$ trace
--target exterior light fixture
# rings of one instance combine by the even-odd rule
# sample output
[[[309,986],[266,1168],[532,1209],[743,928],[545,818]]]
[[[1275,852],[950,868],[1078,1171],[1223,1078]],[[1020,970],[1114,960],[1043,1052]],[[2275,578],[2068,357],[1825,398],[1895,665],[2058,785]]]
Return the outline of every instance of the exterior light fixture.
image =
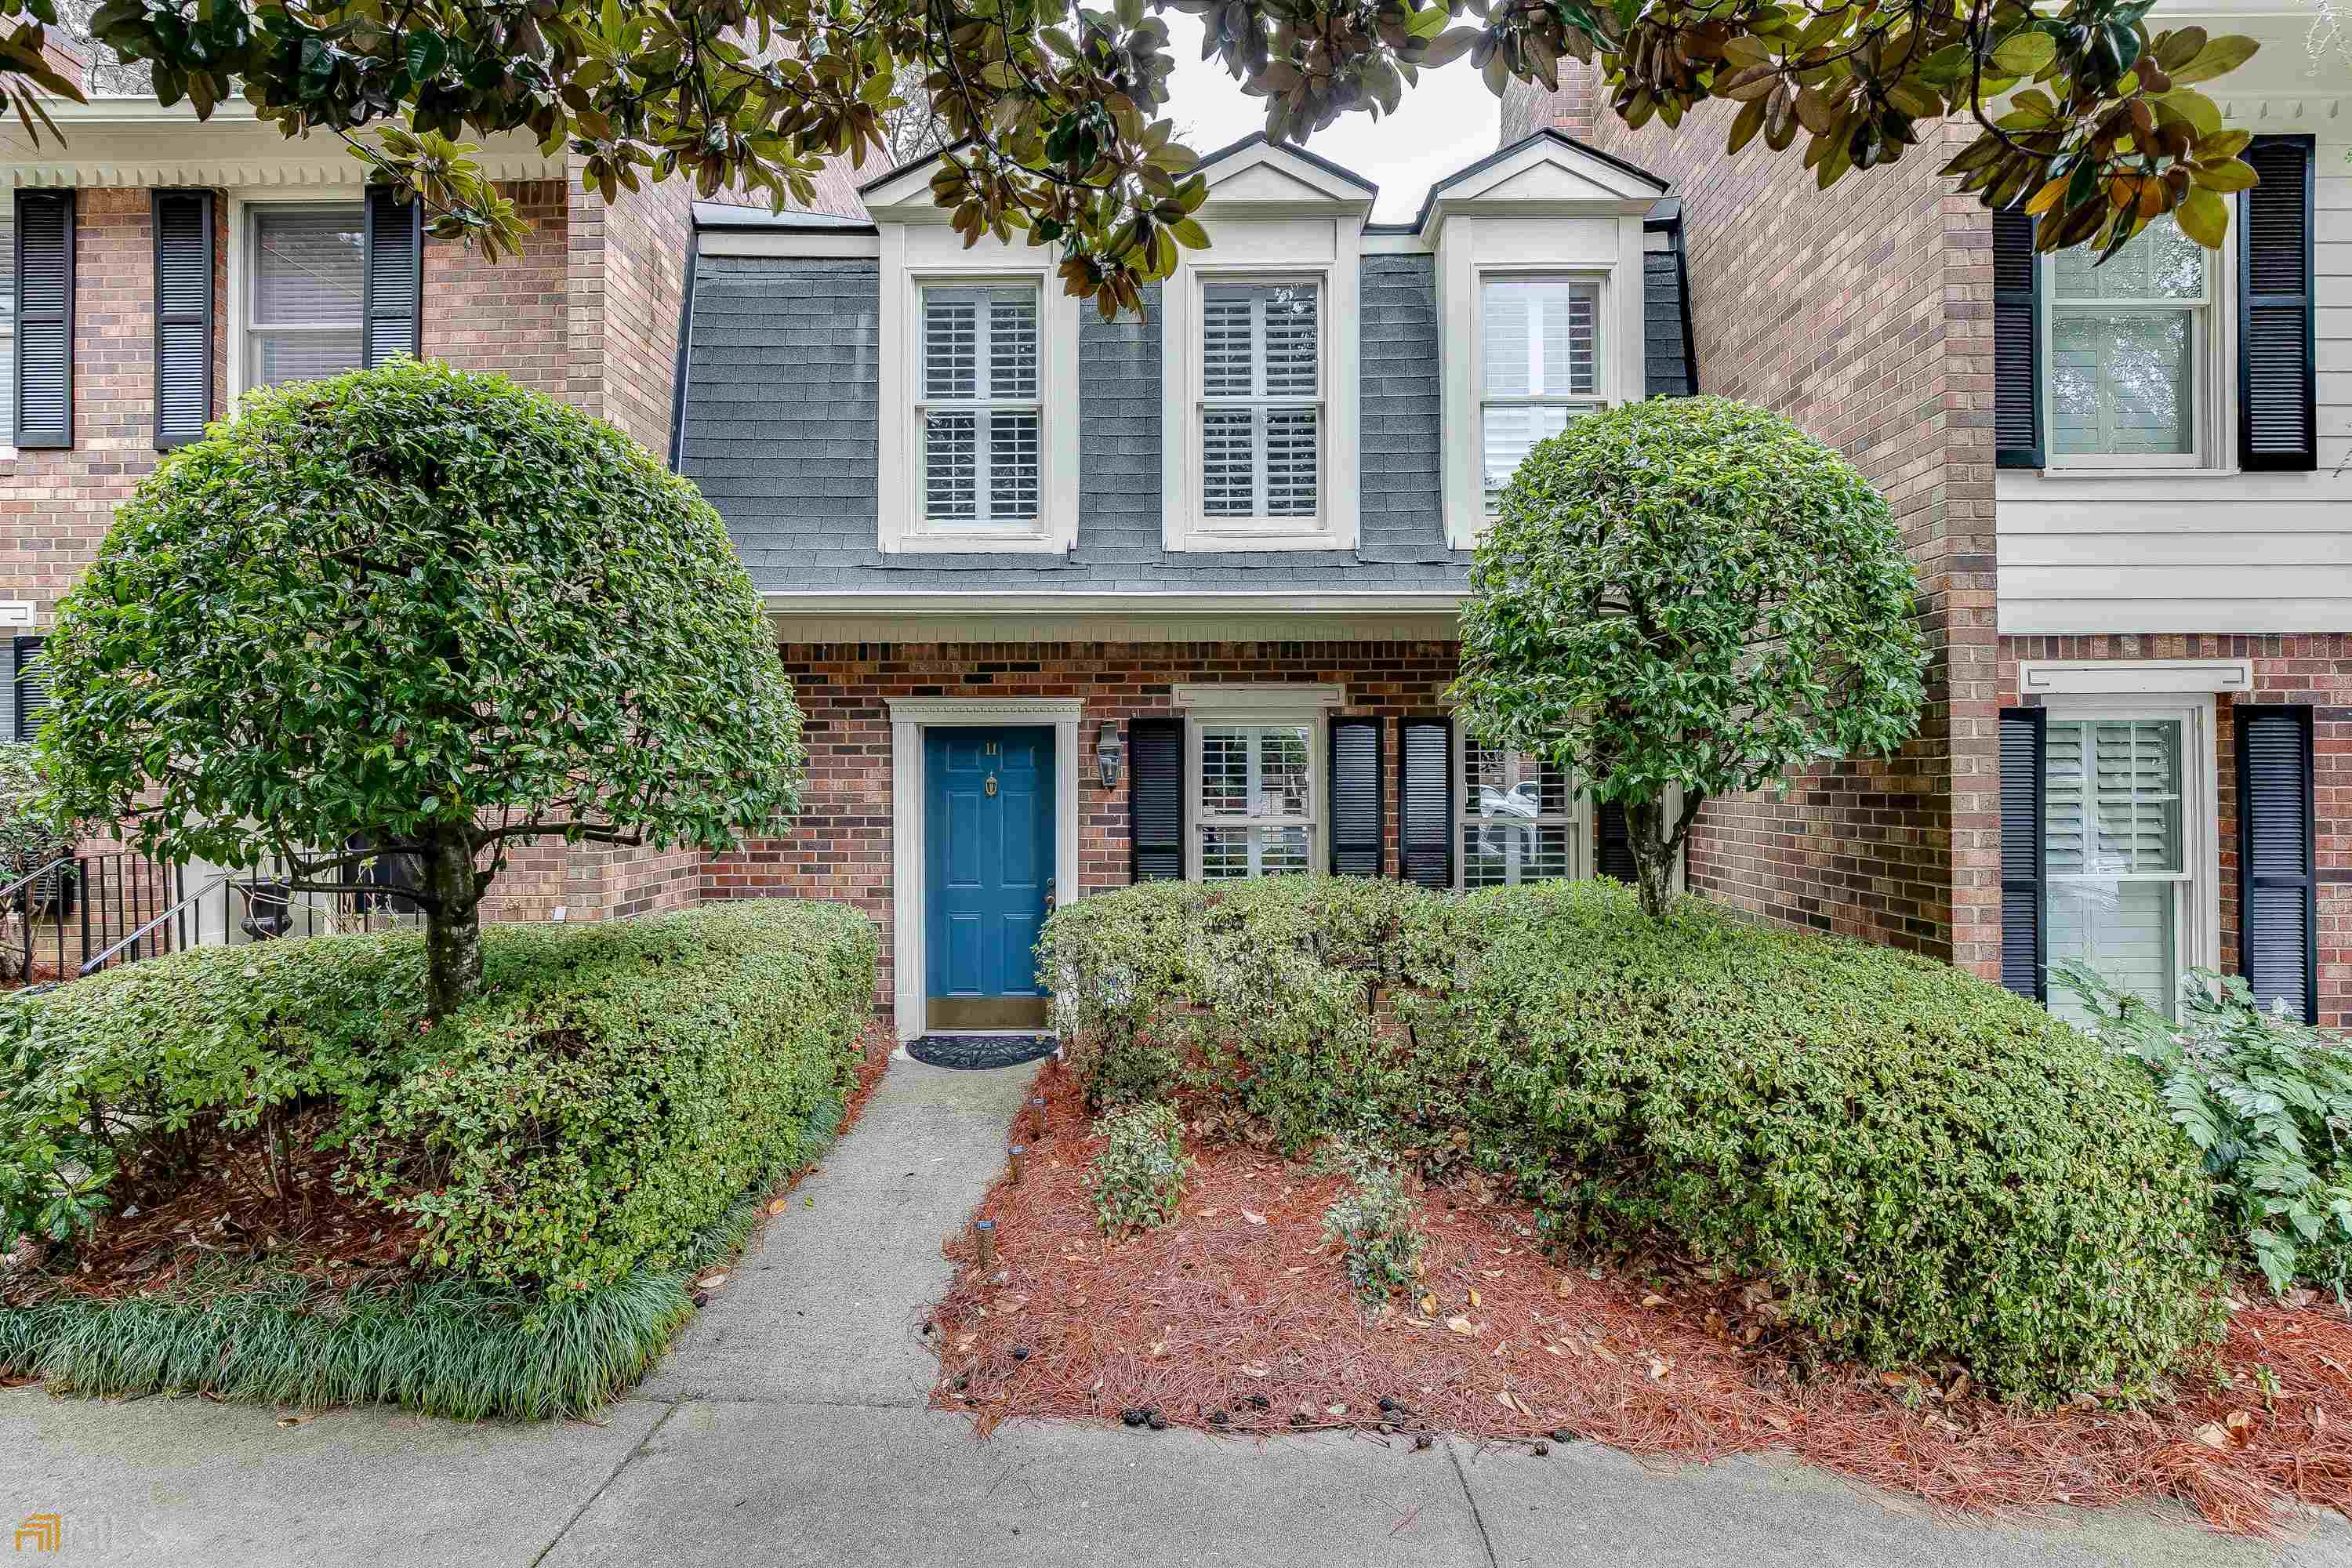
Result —
[[[1125,750],[1120,730],[1116,721],[1105,721],[1099,728],[1096,749],[1096,762],[1098,776],[1104,788],[1115,787],[1118,780]]]

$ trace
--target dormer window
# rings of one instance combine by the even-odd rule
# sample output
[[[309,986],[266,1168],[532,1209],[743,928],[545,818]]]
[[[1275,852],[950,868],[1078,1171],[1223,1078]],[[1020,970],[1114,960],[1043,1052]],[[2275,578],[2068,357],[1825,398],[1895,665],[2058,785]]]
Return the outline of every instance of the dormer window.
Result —
[[[1481,443],[1484,495],[1490,510],[1535,443],[1563,432],[1570,420],[1601,408],[1598,342],[1601,291],[1598,279],[1557,276],[1488,275],[1482,279],[1480,299],[1482,367]]]
[[[1040,399],[1038,295],[1034,284],[1006,286],[931,285],[921,289],[922,401],[918,412],[921,471],[918,488],[924,522],[935,528],[1033,530],[1040,514],[1042,405]]]
[[[1323,417],[1320,286],[1309,279],[1256,283],[1210,283],[1203,288],[1199,432],[1202,510],[1213,527],[1240,520],[1268,531],[1318,527]]]

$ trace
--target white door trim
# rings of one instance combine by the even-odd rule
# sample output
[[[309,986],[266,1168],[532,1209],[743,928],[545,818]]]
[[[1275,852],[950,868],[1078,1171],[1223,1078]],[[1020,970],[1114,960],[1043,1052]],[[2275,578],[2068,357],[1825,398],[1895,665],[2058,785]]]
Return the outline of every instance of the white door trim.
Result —
[[[1078,898],[1079,740],[1084,712],[1084,699],[926,698],[886,700],[892,730],[892,800],[893,995],[896,1034],[902,1044],[922,1034],[927,1013],[925,942],[927,881],[923,858],[923,730],[937,727],[1051,726],[1055,731],[1055,901],[1057,908]]]

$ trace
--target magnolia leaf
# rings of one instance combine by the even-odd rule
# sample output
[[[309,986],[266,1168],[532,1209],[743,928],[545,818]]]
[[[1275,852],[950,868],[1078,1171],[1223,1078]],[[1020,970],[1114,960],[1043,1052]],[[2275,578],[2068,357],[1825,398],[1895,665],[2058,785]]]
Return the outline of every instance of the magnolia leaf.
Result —
[[[2209,80],[2225,74],[2244,63],[2259,51],[2260,44],[2253,38],[2242,36],[2226,36],[2213,38],[2189,61],[2169,73],[2177,87]]]
[[[2219,249],[2226,236],[2229,219],[2227,204],[2214,190],[2201,185],[2191,190],[2175,210],[2175,218],[2182,231],[2200,245],[2209,249]],[[2194,1137],[2198,1130],[2193,1127],[2189,1130]]]
[[[2006,73],[2020,77],[2035,76],[2053,62],[2056,55],[2055,42],[2049,35],[2036,28],[2014,33],[1996,47],[1991,55],[1991,61]]]

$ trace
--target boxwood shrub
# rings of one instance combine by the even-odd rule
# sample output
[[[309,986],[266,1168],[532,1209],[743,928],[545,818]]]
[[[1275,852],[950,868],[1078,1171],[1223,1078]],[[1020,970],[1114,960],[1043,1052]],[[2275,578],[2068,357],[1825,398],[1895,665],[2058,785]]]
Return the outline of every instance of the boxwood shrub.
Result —
[[[1962,1361],[1989,1390],[2038,1399],[2150,1384],[2219,1322],[2204,1177],[2140,1075],[2032,1004],[1936,962],[1859,943],[1748,925],[1692,900],[1655,923],[1616,885],[1554,883],[1454,898],[1391,883],[1280,878],[1224,889],[1162,884],[1088,900],[1052,917],[1041,957],[1100,1098],[1178,1072],[1197,1100],[1264,1123],[1292,1150],[1333,1132],[1382,1142],[1435,1168],[1465,1160],[1515,1184],[1563,1245],[1599,1248],[1663,1237],[1694,1258],[1783,1288],[1791,1317],[1826,1352],[1878,1366]]]
[[[424,943],[411,931],[205,949],[139,963],[0,1006],[0,1189],[13,1229],[36,1227],[68,1192],[99,1212],[126,1191],[166,1189],[229,1137],[300,1108],[336,1107],[334,1139],[350,1152],[349,1179],[419,1220],[441,1273],[550,1292],[580,1293],[642,1268],[667,1269],[751,1184],[797,1166],[830,1125],[854,1076],[858,1037],[870,1009],[877,942],[871,922],[843,906],[749,900],[635,921],[584,926],[500,926],[486,931],[485,994],[436,1027],[423,1024]]]

